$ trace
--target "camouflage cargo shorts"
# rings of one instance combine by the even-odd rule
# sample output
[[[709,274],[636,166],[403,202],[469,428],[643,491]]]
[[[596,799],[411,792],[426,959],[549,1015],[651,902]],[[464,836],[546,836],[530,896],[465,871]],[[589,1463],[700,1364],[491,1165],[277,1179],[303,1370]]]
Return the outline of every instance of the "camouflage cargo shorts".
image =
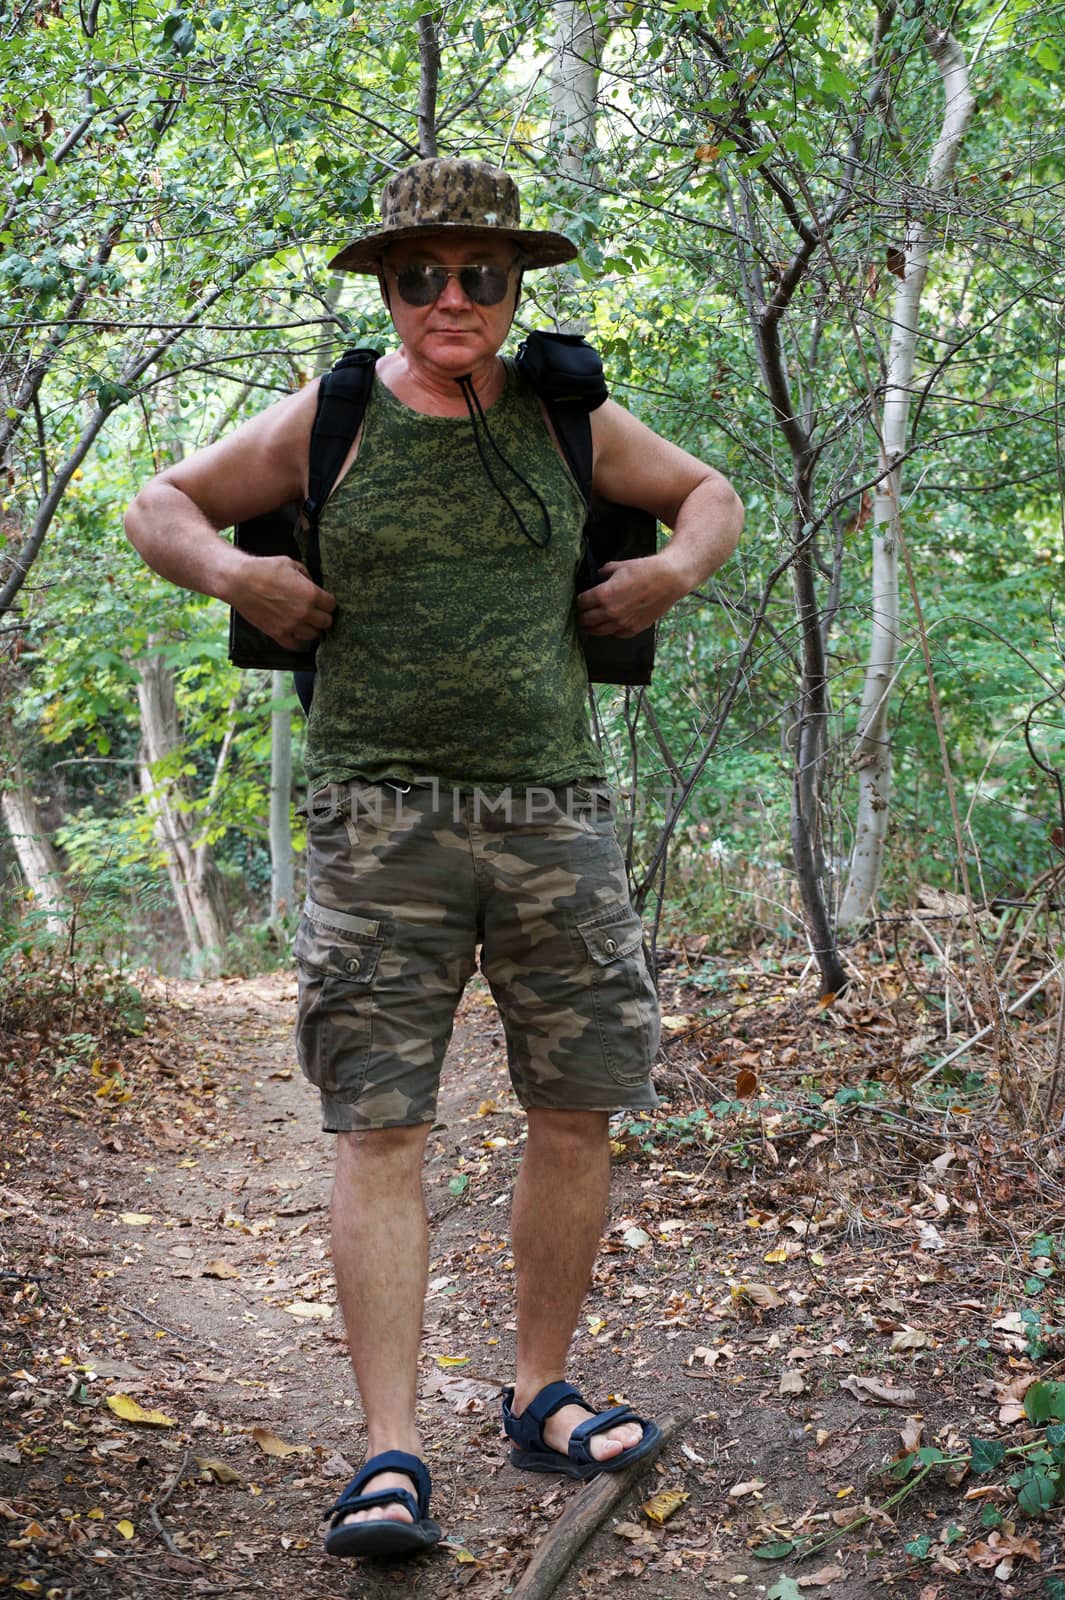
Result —
[[[457,1004],[480,953],[480,966],[502,1015],[512,1084],[523,1107],[607,1112],[656,1106],[650,1075],[659,1035],[658,1002],[644,957],[642,922],[631,906],[608,786],[590,781],[560,789],[532,788],[487,800],[479,793],[352,783],[319,789],[308,806],[308,897],[294,943],[299,981],[297,1044],[302,1072],[320,1090],[325,1131],[369,1130],[434,1121],[440,1075]]]

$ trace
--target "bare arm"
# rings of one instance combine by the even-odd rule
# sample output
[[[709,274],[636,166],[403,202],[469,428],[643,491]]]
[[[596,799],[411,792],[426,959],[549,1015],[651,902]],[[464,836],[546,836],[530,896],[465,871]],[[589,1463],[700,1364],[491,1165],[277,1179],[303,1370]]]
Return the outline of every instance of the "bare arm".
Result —
[[[604,580],[599,586],[578,596],[579,621],[584,631],[629,637],[650,625],[721,566],[736,547],[743,524],[743,504],[721,473],[666,440],[610,400],[592,415],[594,458],[593,484],[597,491],[615,502],[643,507],[673,531],[670,540],[657,555],[639,560],[609,563],[601,569]]]
[[[128,537],[147,564],[174,584],[222,599],[282,644],[294,646],[319,636],[331,623],[335,600],[312,582],[304,566],[286,557],[256,557],[235,549],[218,531],[305,496],[310,435],[316,407],[316,385],[311,386],[275,404],[224,439],[170,467],[146,484],[126,511],[125,526]]]

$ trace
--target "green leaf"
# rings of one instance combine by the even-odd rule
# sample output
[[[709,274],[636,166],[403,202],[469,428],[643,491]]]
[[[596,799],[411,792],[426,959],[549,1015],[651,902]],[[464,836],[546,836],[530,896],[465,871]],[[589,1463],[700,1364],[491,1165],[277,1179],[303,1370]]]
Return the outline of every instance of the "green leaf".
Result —
[[[485,48],[485,32],[483,23],[479,18],[474,21],[472,32],[473,40],[477,49],[482,52]]]
[[[753,1552],[754,1556],[762,1560],[773,1561],[782,1559],[794,1551],[797,1542],[793,1540],[783,1540],[755,1548]]]
[[[934,1447],[923,1447],[917,1451],[917,1461],[922,1466],[928,1466],[936,1464],[947,1459],[945,1453]]]
[[[1065,1382],[1036,1382],[1029,1387],[1024,1398],[1024,1411],[1029,1420],[1038,1425],[1052,1420],[1065,1421]]]
[[[774,1584],[767,1594],[766,1600],[803,1600],[803,1595],[796,1581],[788,1577],[784,1577]]]
[[[1006,1447],[1001,1441],[972,1437],[969,1440],[972,1472],[979,1475],[992,1471],[1004,1460]]]
[[[1056,1482],[1044,1473],[1036,1473],[1018,1490],[1018,1504],[1029,1517],[1037,1517],[1052,1506],[1055,1500],[1057,1487]]]
[[[798,130],[792,129],[784,135],[783,144],[788,151],[797,156],[802,163],[807,169],[812,170],[817,164],[817,153],[805,135]]]
[[[911,1452],[893,1462],[889,1470],[889,1476],[897,1481],[904,1479],[910,1472],[917,1458],[916,1452]]]
[[[911,1540],[905,1547],[906,1553],[919,1560],[924,1560],[928,1555],[932,1542],[932,1535],[922,1534]]]
[[[1065,1424],[1050,1424],[1046,1430],[1046,1444],[1055,1450],[1065,1444]]]
[[[1042,1592],[1045,1600],[1065,1600],[1065,1579],[1054,1575],[1048,1575],[1045,1580]]]
[[[469,1175],[464,1173],[455,1176],[450,1179],[448,1187],[451,1194],[455,1196],[460,1196],[466,1191],[469,1185]]]

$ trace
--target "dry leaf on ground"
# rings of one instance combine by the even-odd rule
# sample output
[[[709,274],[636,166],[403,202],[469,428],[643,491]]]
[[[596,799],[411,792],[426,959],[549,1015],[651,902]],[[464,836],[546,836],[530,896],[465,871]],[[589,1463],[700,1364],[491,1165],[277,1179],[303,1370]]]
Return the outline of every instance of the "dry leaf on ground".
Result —
[[[320,1303],[296,1300],[283,1307],[284,1311],[294,1317],[304,1320],[331,1320],[333,1313],[333,1306]]]
[[[176,1426],[176,1421],[159,1410],[145,1409],[129,1395],[118,1393],[107,1397],[106,1405],[114,1414],[127,1421],[144,1425],[167,1428]]]
[[[257,1425],[251,1431],[251,1436],[262,1451],[269,1456],[282,1459],[294,1454],[311,1454],[311,1447],[305,1444],[299,1445],[291,1444],[284,1441],[270,1430]]]
[[[690,1497],[688,1493],[679,1489],[665,1489],[655,1494],[648,1500],[642,1503],[640,1508],[650,1521],[660,1526],[664,1524]]]
[[[916,1392],[911,1389],[896,1388],[874,1379],[851,1374],[840,1381],[840,1387],[848,1391],[861,1401],[904,1407],[912,1406],[916,1400]]]
[[[240,1279],[240,1273],[226,1261],[222,1259],[217,1259],[208,1263],[201,1271],[201,1276],[219,1279]]]
[[[205,1481],[214,1481],[223,1485],[241,1484],[243,1481],[239,1472],[227,1463],[216,1458],[196,1458],[196,1462],[199,1469],[201,1478]]]

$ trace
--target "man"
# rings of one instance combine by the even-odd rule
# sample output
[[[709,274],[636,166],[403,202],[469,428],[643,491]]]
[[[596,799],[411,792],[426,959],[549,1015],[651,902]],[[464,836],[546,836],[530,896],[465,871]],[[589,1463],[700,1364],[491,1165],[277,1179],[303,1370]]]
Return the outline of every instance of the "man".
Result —
[[[562,235],[521,228],[517,190],[507,174],[476,161],[431,159],[393,176],[382,195],[382,225],[341,252],[331,267],[376,275],[400,343],[380,360],[362,428],[321,521],[323,588],[294,560],[246,556],[218,531],[305,495],[315,383],[150,481],[127,512],[127,533],[150,566],[175,583],[221,598],[284,645],[320,639],[308,737],[308,900],[297,936],[300,1064],[322,1094],[324,1127],[337,1135],[332,1238],[337,1285],[368,1430],[367,1463],[333,1509],[326,1547],[333,1554],[397,1553],[436,1541],[415,1410],[418,1348],[429,1250],[420,1175],[455,1005],[479,955],[504,1020],[512,1082],[528,1116],[528,1139],[515,1190],[512,1223],[518,1299],[515,1383],[502,1412],[516,1466],[585,1477],[626,1466],[654,1447],[659,1431],[623,1406],[600,1414],[562,1381],[565,1360],[598,1245],[609,1193],[609,1114],[656,1104],[650,1080],[658,1016],[586,708],[586,682],[577,631],[634,636],[706,579],[735,548],[743,509],[725,479],[609,402],[592,414],[595,489],[608,499],[648,509],[674,533],[659,555],[604,567],[600,586],[573,597],[585,506],[533,394],[501,355],[526,271],[572,259],[577,249]]]

